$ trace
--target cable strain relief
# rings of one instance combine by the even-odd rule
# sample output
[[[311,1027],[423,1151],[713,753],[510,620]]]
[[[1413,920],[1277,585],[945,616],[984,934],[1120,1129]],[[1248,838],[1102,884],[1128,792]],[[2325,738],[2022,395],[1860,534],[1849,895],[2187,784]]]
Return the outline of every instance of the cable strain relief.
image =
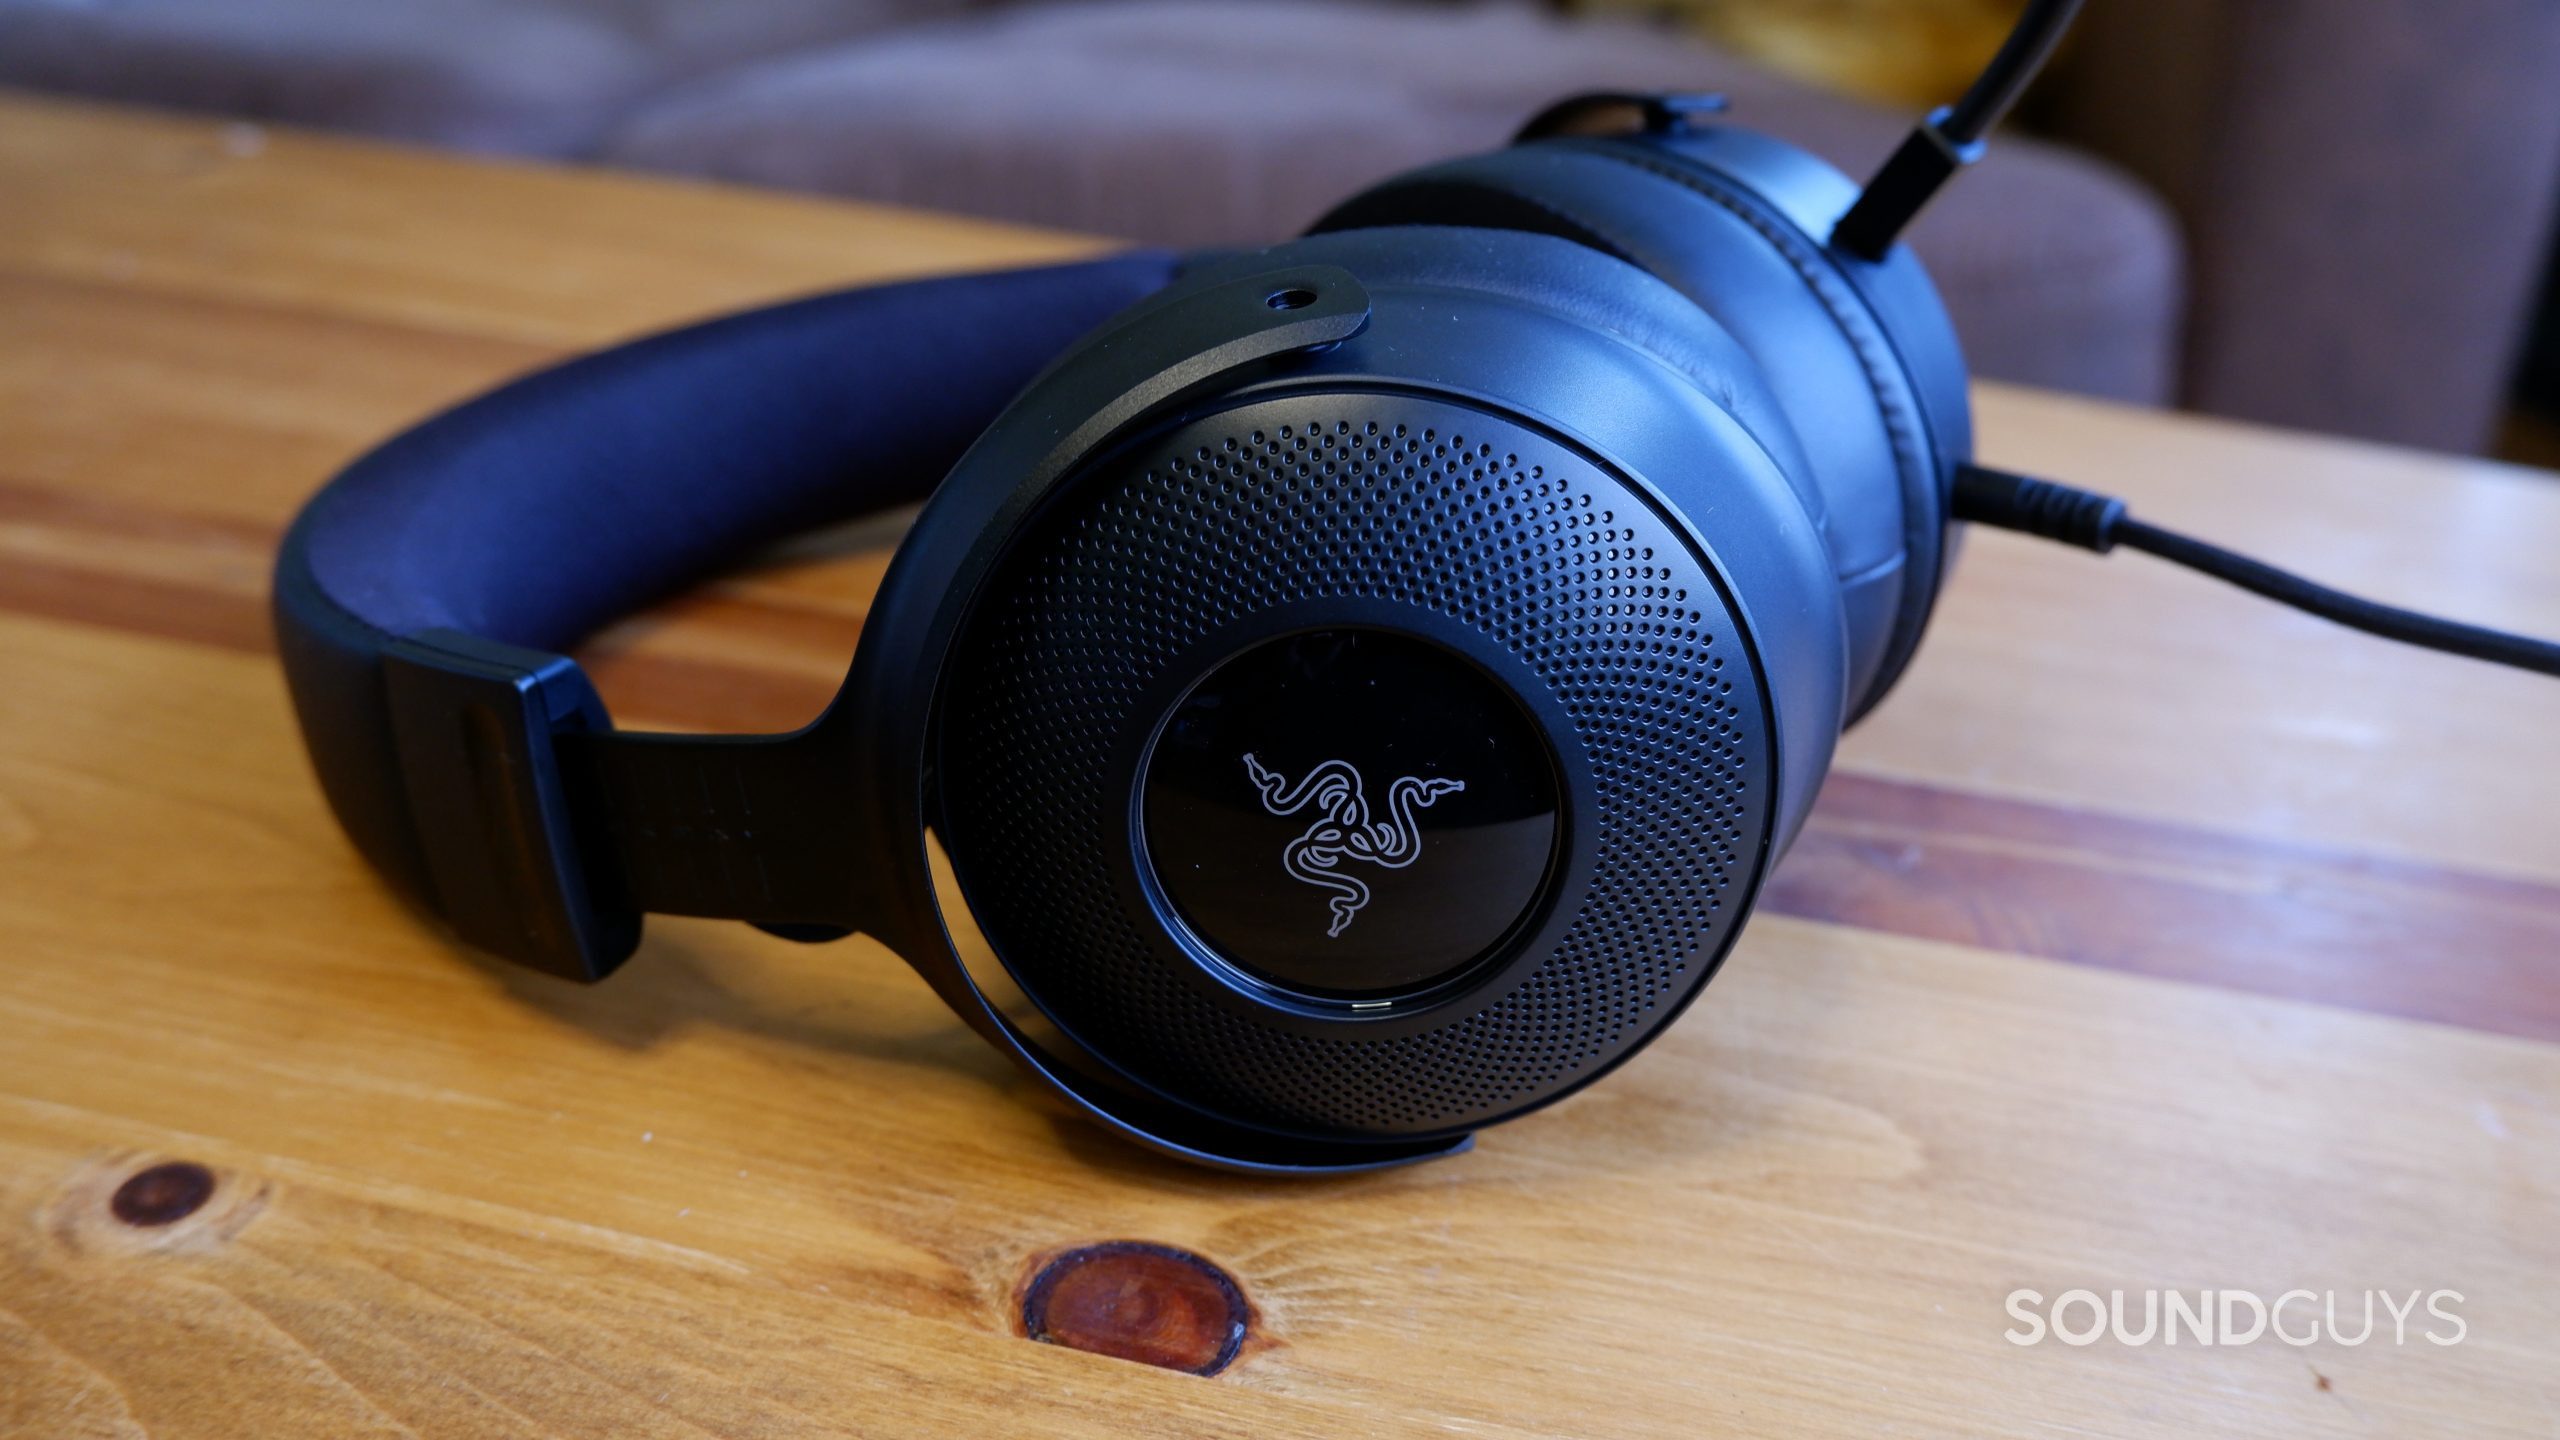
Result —
[[[1968,464],[1958,467],[1953,500],[1953,517],[2047,538],[2102,554],[2115,547],[2117,527],[2126,519],[2126,505],[2115,497],[2013,473]]]

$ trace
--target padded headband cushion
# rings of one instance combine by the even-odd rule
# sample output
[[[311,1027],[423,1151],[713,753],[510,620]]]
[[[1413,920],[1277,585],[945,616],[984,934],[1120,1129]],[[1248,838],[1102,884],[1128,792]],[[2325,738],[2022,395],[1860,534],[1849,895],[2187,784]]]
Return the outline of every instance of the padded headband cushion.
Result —
[[[1172,258],[1151,252],[1062,267],[936,279],[837,293],[717,319],[582,358],[518,381],[438,416],[361,458],[308,505],[295,538],[321,595],[372,627],[395,635],[442,627],[525,646],[555,650],[702,571],[789,532],[922,497],[1037,369],[1100,320],[1171,279]]]
[[[433,418],[356,461],[307,504],[280,552],[273,599],[279,649],[313,763],[340,819],[364,853],[414,897],[433,895],[411,824],[381,664],[389,640],[439,628],[551,652],[712,567],[790,532],[921,498],[1036,371],[1100,321],[1173,278],[1173,256],[1140,251],[1065,266],[918,281],[830,294],[713,320],[574,360],[504,386]]]

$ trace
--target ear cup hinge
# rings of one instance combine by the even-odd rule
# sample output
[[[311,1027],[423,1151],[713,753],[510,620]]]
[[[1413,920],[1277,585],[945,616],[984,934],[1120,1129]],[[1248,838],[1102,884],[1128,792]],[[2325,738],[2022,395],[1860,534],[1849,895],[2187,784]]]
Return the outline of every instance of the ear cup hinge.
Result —
[[[569,980],[598,981],[617,967],[637,946],[639,911],[589,875],[576,838],[572,798],[557,751],[557,736],[608,728],[604,705],[576,663],[567,658],[439,629],[389,641],[384,649],[383,675],[408,811],[440,912],[461,939],[510,960]]]

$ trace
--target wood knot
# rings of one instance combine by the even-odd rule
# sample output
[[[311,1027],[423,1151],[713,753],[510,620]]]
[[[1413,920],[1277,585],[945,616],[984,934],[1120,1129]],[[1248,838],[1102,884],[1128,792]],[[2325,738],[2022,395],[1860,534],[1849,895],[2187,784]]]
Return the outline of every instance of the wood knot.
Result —
[[[1254,1315],[1242,1291],[1224,1270],[1196,1254],[1169,1246],[1135,1241],[1112,1241],[1063,1252],[1040,1267],[1023,1290],[1022,1333],[1033,1340],[1205,1376],[1218,1373],[1234,1361],[1247,1339]]]
[[[111,1213],[125,1224],[140,1227],[156,1227],[171,1224],[197,1212],[213,1194],[217,1184],[212,1170],[192,1161],[173,1161],[152,1165],[132,1175],[115,1190],[108,1203]]]
[[[206,1254],[227,1244],[261,1214],[273,1196],[273,1185],[253,1175],[219,1169],[197,1161],[126,1152],[98,1155],[79,1165],[43,1205],[41,1225],[66,1252],[88,1256]]]

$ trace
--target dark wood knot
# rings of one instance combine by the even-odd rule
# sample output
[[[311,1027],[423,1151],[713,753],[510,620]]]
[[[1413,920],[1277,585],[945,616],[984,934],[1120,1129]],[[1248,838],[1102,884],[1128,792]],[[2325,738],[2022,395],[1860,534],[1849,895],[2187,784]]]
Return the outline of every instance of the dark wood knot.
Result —
[[[1033,1340],[1205,1376],[1217,1374],[1235,1360],[1247,1337],[1253,1314],[1240,1288],[1222,1269],[1196,1254],[1168,1246],[1136,1241],[1113,1241],[1068,1251],[1045,1264],[1024,1289],[1023,1332]]]
[[[153,1165],[130,1176],[114,1191],[108,1208],[118,1220],[136,1227],[157,1227],[171,1224],[197,1212],[213,1194],[217,1184],[212,1170],[195,1162],[177,1161]]]

